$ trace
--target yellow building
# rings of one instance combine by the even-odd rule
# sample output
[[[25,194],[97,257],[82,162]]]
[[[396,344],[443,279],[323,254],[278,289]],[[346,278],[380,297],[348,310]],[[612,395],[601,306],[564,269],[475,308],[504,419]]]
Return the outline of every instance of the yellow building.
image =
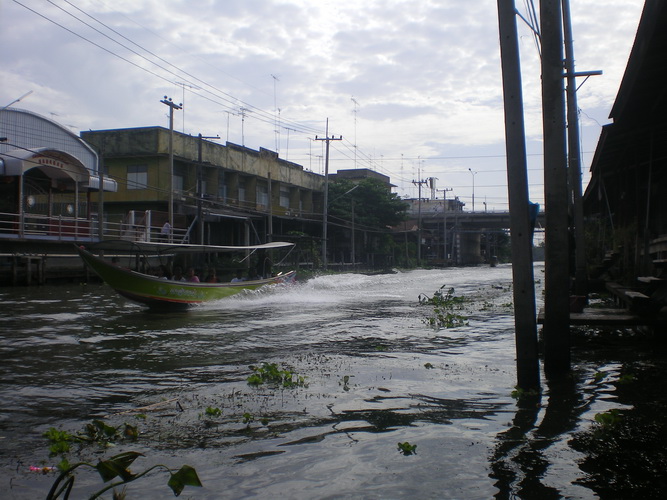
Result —
[[[102,161],[104,175],[118,182],[117,192],[104,194],[104,209],[107,221],[124,225],[127,230],[131,225],[150,226],[153,233],[166,221],[172,203],[174,233],[190,242],[217,244],[239,244],[269,241],[276,235],[283,235],[290,231],[319,232],[316,228],[308,230],[315,222],[321,226],[324,177],[305,170],[302,166],[279,158],[277,153],[262,148],[258,151],[231,143],[223,145],[204,138],[173,132],[173,172],[170,160],[170,130],[160,127],[89,131],[81,134],[84,141],[95,148]],[[154,234],[141,234],[142,238],[155,238]]]

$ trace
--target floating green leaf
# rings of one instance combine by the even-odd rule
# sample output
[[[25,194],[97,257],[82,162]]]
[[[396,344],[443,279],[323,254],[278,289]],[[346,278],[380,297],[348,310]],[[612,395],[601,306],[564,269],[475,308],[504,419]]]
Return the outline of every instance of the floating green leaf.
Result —
[[[220,408],[214,407],[207,407],[205,411],[206,415],[209,416],[213,417],[217,417],[222,415],[222,412]]]
[[[416,450],[417,444],[413,445],[408,442],[402,442],[404,443],[399,442],[398,445],[398,450],[404,455],[409,455],[416,454]]]

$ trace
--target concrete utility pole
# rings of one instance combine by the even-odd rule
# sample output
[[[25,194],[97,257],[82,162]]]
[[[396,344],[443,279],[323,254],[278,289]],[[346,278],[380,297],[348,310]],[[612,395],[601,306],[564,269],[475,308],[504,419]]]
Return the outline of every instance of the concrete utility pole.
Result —
[[[196,190],[197,202],[197,218],[198,222],[199,244],[204,245],[204,231],[203,210],[202,206],[204,193],[202,192],[203,182],[202,168],[203,158],[202,148],[204,139],[220,139],[220,136],[203,136],[200,132],[198,135],[198,154]]]
[[[446,266],[448,264],[447,243],[447,202],[446,195],[448,191],[452,191],[454,188],[446,188],[441,190],[443,193],[443,251],[443,258]]]
[[[329,161],[330,141],[335,141],[342,140],[342,135],[337,138],[333,136],[329,137],[328,132],[328,119],[327,117],[326,126],[326,138],[321,138],[316,135],[315,140],[325,141],[326,145],[325,166],[325,179],[323,207],[323,231],[322,256],[323,268],[327,269],[327,241],[328,207],[328,177]]]
[[[413,184],[418,186],[418,231],[417,254],[417,265],[420,266],[421,264],[421,257],[422,235],[421,207],[422,194],[421,193],[422,185],[426,184],[429,181],[420,179],[418,180],[412,180]]]
[[[516,347],[517,359],[517,382],[519,387],[525,390],[538,390],[540,385],[534,281],[532,253],[532,236],[529,212],[529,200],[521,76],[519,49],[514,0],[498,0],[499,27],[505,118],[508,189],[511,226],[511,243]]]
[[[565,43],[565,64],[567,83],[567,127],[569,175],[572,194],[575,250],[575,295],[586,295],[588,290],[587,281],[586,254],[581,174],[579,120],[578,114],[576,77],[599,75],[602,71],[595,71],[575,74],[573,38],[569,0],[563,0],[562,6]]]
[[[562,10],[561,0],[540,0],[540,11],[542,62],[542,91],[544,154],[545,214],[546,218],[544,347],[545,371],[548,375],[556,375],[570,371],[569,304],[569,262],[568,197],[565,105],[564,99]]]
[[[169,234],[169,243],[173,242],[174,217],[173,208],[173,193],[174,189],[173,180],[174,175],[173,174],[174,159],[173,150],[173,136],[174,114],[174,110],[178,110],[182,109],[182,104],[175,104],[170,97],[165,96],[160,102],[170,107],[169,122],[169,160],[170,170],[169,195],[168,218],[172,229]]]
[[[470,168],[468,168],[468,169],[472,175],[472,211],[474,214],[475,210],[475,175],[479,172],[474,171]]]

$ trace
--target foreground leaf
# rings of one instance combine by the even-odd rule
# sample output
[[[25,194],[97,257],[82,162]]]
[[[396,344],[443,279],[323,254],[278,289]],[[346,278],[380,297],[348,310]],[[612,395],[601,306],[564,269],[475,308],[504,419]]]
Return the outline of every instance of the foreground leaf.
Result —
[[[180,470],[173,474],[172,473],[167,485],[172,489],[172,490],[176,496],[179,496],[185,486],[203,487],[194,468],[188,465],[183,465]]]
[[[104,461],[99,461],[96,468],[105,483],[119,476],[125,481],[131,480],[134,476],[129,470],[129,466],[140,456],[144,455],[140,453],[131,451],[116,455]]]

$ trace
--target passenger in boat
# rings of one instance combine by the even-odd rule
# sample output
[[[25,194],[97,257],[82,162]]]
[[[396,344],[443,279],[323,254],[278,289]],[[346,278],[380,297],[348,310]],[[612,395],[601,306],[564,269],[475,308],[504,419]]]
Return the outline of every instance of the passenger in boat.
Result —
[[[163,226],[160,233],[160,241],[165,242],[169,241],[169,236],[171,232],[171,226],[169,220],[167,220]]]
[[[165,265],[160,265],[158,268],[156,276],[160,279],[168,280],[167,279],[167,270]]]
[[[200,282],[200,281],[199,277],[195,274],[195,271],[193,267],[190,267],[187,269],[185,281],[192,282]]]
[[[211,268],[207,276],[205,281],[209,283],[218,283],[219,281],[217,277],[216,270],[215,268]]]
[[[263,278],[263,276],[259,275],[254,268],[249,268],[248,271],[247,275],[246,280],[249,281],[259,280]]]
[[[245,281],[245,279],[243,276],[243,271],[238,269],[236,277],[231,280],[231,282],[238,282]]]
[[[175,266],[174,269],[174,273],[172,277],[172,280],[177,281],[186,281],[186,280],[182,273],[182,268],[179,266]]]

